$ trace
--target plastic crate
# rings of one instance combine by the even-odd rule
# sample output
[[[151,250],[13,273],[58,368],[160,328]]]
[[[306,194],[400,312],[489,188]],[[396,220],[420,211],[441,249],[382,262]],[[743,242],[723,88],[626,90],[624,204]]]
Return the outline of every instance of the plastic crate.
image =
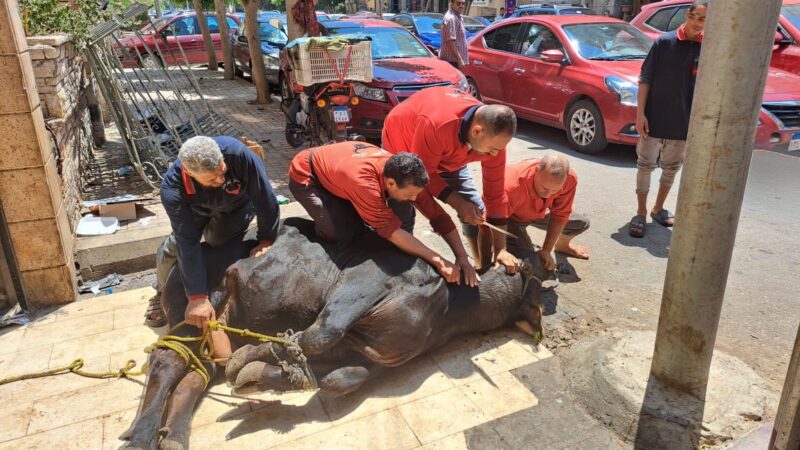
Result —
[[[333,66],[332,62],[336,65],[339,74],[344,74],[346,67],[348,48],[338,51],[328,51],[328,57],[324,48],[316,46],[310,47],[308,43],[302,43],[291,48],[291,58],[295,82],[304,86],[340,80],[336,70]],[[350,62],[346,74],[345,80],[368,82],[372,81],[371,41],[363,41],[349,45],[352,49],[350,55]]]

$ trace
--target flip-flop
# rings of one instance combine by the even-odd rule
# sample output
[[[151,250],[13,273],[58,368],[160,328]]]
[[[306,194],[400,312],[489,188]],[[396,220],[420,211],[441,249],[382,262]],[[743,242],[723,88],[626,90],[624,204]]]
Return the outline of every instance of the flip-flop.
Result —
[[[650,213],[650,215],[653,219],[653,220],[657,222],[661,225],[665,227],[672,227],[674,223],[674,215],[669,211],[665,209],[662,209],[656,213]],[[672,219],[672,223],[668,222],[669,219]]]
[[[638,238],[644,237],[646,228],[646,220],[645,216],[641,215],[636,215],[631,219],[628,231],[630,236]]]

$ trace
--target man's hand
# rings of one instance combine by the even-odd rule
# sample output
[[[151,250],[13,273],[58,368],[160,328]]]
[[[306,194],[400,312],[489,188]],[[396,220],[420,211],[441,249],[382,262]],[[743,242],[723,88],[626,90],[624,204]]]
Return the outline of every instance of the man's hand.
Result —
[[[267,250],[271,247],[272,243],[269,241],[261,240],[250,252],[250,257],[257,257],[261,256],[266,253]]]
[[[481,281],[479,276],[470,262],[469,263],[468,257],[465,255],[456,258],[455,263],[460,269],[464,274],[465,283],[470,287],[474,287],[478,285]]]
[[[635,127],[639,135],[643,137],[649,135],[649,122],[647,118],[644,114],[637,114]]]
[[[469,201],[465,200],[457,206],[456,210],[460,219],[466,223],[474,225],[481,225],[484,221],[483,213],[478,206]]]
[[[208,321],[215,319],[215,311],[207,296],[205,299],[190,300],[185,312],[185,322],[188,324],[205,330]]]
[[[504,249],[497,254],[496,259],[496,263],[505,266],[506,270],[508,274],[514,274],[519,271],[520,267],[520,261],[513,255]]]
[[[556,268],[556,263],[552,256],[552,251],[546,251],[545,249],[541,249],[536,252],[539,255],[546,270],[551,271]]]
[[[461,268],[451,263],[447,260],[440,257],[436,257],[433,262],[434,267],[441,276],[449,283],[461,284],[460,283]]]

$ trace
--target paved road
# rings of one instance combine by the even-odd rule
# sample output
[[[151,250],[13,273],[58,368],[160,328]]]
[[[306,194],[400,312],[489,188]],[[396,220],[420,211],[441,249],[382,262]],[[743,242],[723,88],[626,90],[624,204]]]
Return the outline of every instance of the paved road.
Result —
[[[650,223],[644,240],[627,236],[627,223],[635,212],[635,152],[633,147],[613,146],[596,156],[583,155],[568,148],[563,132],[528,122],[522,122],[517,136],[510,148],[509,157],[511,161],[540,156],[550,149],[567,154],[579,176],[579,189],[575,210],[588,214],[592,222],[591,228],[577,241],[591,246],[592,256],[589,261],[569,260],[580,282],[562,283],[557,292],[557,301],[565,307],[577,305],[578,309],[597,316],[611,326],[652,329],[656,328],[672,230]],[[784,378],[791,349],[800,320],[800,259],[796,224],[800,223],[800,157],[756,150],[753,155],[716,347],[742,358],[780,390]],[[674,212],[678,183],[667,206]],[[544,233],[534,229],[531,234],[541,242]],[[657,172],[653,179],[653,190],[657,181]]]

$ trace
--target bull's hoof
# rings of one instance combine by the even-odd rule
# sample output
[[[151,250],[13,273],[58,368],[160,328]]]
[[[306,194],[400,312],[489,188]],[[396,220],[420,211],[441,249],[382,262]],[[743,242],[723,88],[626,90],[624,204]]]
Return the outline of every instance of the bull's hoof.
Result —
[[[159,444],[159,450],[186,450],[187,446],[183,443],[173,439],[165,438]]]
[[[295,379],[294,374],[285,374],[283,368],[265,363],[260,361],[256,361],[250,363],[240,371],[235,383],[233,390],[235,394],[246,394],[264,391],[272,391],[283,392],[302,388],[302,380]]]
[[[249,344],[242,347],[232,354],[228,360],[225,367],[225,373],[226,379],[229,384],[234,384],[241,370],[250,363],[256,361],[260,361],[272,364],[278,364],[278,358],[285,358],[285,352],[282,347],[271,343],[266,343],[255,346]]]
[[[337,397],[346,395],[359,389],[370,377],[370,371],[364,367],[356,366],[358,367],[345,367],[334,370],[322,379],[319,384],[320,389],[328,395],[332,397]]]

